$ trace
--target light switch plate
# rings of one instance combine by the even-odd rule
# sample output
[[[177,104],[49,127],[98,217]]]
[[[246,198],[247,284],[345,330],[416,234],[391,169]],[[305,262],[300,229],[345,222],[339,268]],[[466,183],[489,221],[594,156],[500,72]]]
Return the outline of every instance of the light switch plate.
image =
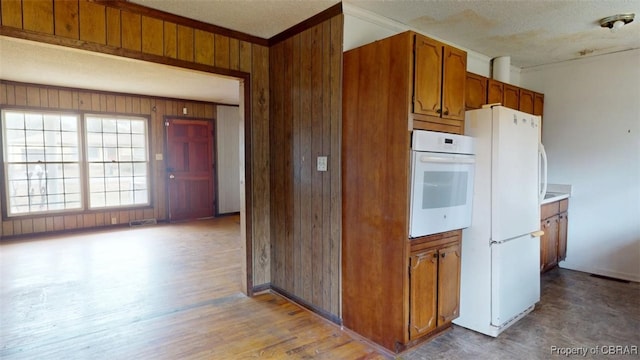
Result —
[[[163,155],[162,153],[159,153],[155,154],[155,158],[158,162],[159,161],[163,160]]]
[[[328,167],[328,163],[327,156],[318,156],[317,159],[317,171],[327,171]]]

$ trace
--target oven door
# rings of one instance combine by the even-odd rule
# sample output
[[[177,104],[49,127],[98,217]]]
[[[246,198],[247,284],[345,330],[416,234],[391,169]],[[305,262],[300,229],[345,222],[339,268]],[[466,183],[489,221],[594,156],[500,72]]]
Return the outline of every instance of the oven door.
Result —
[[[436,153],[412,151],[412,171],[410,217],[410,226],[409,233],[411,238],[464,228],[470,226],[471,222],[475,159],[474,155]]]

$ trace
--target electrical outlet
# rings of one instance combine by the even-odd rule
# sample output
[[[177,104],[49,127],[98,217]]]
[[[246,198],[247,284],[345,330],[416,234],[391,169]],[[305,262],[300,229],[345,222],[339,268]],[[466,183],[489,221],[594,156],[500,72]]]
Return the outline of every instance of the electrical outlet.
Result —
[[[321,171],[323,172],[327,171],[328,167],[328,161],[327,156],[318,156],[317,159],[317,171]]]
[[[111,224],[117,224],[117,218],[113,217],[111,219]]]

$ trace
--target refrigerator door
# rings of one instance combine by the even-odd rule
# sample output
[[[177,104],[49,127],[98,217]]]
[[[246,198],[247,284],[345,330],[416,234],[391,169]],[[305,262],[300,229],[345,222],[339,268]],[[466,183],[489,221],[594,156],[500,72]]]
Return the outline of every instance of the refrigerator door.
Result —
[[[540,209],[539,210],[538,140],[540,117],[500,106],[492,107],[493,115],[492,164],[491,204],[492,210],[492,241],[499,241],[511,239],[524,234],[528,234],[539,229]]]
[[[491,311],[491,325],[500,327],[539,301],[540,297],[540,279],[539,275],[540,247],[539,237],[534,237],[528,234],[502,243],[492,243],[491,248],[491,292],[492,296]]]

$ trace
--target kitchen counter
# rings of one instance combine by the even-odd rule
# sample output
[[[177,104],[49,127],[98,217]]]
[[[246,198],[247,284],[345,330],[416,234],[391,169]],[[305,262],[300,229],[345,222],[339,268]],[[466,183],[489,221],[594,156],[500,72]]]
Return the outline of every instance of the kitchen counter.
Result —
[[[542,205],[558,201],[569,198],[571,195],[572,189],[572,185],[560,184],[548,184],[546,193],[544,198],[541,203]]]

